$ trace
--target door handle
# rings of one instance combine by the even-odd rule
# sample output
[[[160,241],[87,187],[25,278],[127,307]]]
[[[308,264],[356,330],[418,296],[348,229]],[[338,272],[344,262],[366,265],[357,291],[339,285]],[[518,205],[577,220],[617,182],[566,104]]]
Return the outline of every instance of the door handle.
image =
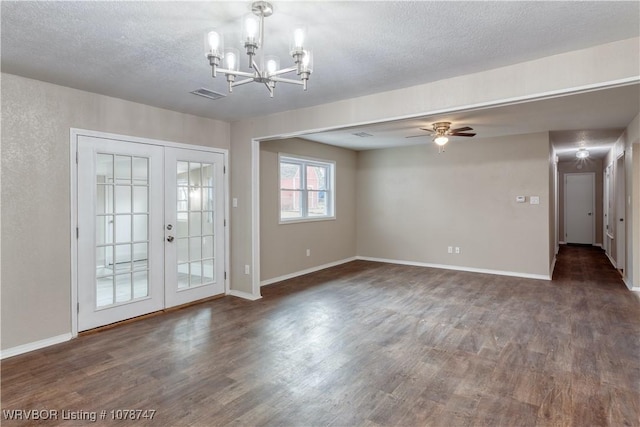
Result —
[[[591,216],[592,214],[592,212],[588,212],[588,216]]]
[[[173,242],[174,238],[174,236],[168,236],[167,239],[168,242]]]
[[[619,221],[622,222],[624,221],[624,218],[620,218]]]

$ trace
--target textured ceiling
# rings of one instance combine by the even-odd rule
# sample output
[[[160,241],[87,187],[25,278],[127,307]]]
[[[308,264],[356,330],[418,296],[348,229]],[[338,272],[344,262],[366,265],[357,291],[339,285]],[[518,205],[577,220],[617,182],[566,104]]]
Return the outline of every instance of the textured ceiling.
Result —
[[[119,2],[83,1],[19,2],[1,1],[2,71],[160,107],[229,121],[320,104],[452,77],[614,41],[639,36],[640,2],[427,2],[415,1],[385,2],[362,2],[290,1],[274,2],[275,13],[266,20],[266,52],[280,56],[283,66],[288,64],[288,29],[295,23],[306,23],[316,65],[306,94],[297,86],[278,84],[276,98],[270,99],[264,86],[255,84],[238,87],[233,94],[216,101],[190,95],[190,91],[203,87],[226,94],[224,75],[212,80],[203,49],[204,32],[214,26],[224,29],[227,47],[237,44],[240,17],[250,10],[250,2]]]

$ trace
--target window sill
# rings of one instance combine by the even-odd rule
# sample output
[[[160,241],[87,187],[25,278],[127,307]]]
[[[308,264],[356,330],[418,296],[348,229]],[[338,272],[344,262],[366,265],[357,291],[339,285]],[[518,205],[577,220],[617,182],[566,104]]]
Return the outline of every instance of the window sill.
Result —
[[[306,218],[301,218],[282,220],[279,221],[279,225],[293,224],[298,223],[314,222],[325,221],[329,221],[336,220],[336,219],[336,216],[328,217]]]

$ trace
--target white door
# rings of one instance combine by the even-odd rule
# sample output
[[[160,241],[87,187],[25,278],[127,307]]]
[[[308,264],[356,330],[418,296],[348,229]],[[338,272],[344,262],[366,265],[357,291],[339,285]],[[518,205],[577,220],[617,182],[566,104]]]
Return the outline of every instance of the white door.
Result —
[[[575,174],[565,174],[565,240],[567,243],[588,244],[594,244],[594,226],[595,208],[594,201],[595,177],[594,173],[577,173]]]
[[[163,235],[160,231],[163,225],[163,147],[130,143],[102,138],[78,136],[78,330],[82,331],[162,309],[164,301],[163,271],[164,257]]]
[[[165,185],[167,189],[165,201],[165,271],[166,285],[165,289],[166,307],[171,307],[224,293],[224,219],[223,154],[171,148],[165,148]]]
[[[96,137],[78,136],[78,197],[77,201],[78,223],[78,331],[86,330],[220,294],[225,293],[224,154]]]

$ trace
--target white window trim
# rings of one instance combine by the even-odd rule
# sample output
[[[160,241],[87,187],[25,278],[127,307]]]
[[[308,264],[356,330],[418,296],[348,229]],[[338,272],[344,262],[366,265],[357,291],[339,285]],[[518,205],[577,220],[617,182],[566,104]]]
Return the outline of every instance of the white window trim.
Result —
[[[283,153],[278,153],[278,202],[277,204],[279,224],[286,224],[323,221],[330,221],[336,219],[336,212],[335,195],[336,191],[335,184],[335,177],[336,163],[335,161],[298,155]],[[329,197],[327,201],[330,215],[324,216],[283,219],[281,216],[281,193],[282,195],[281,183],[280,166],[283,161],[285,162],[296,163],[303,165],[311,165],[316,164],[323,167],[331,166],[329,168],[327,191]],[[303,174],[302,184],[306,187],[306,177],[304,177],[306,168],[302,167],[301,170]],[[306,209],[306,199],[304,196],[302,200]],[[306,195],[306,188],[300,191]]]

